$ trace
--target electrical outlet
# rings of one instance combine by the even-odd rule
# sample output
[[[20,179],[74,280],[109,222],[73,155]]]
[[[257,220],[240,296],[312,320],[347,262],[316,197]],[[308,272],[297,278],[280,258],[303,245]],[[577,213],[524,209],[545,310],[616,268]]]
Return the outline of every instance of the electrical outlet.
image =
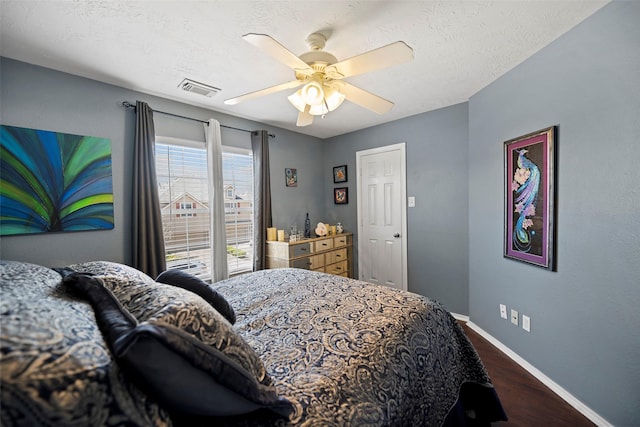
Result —
[[[530,317],[526,315],[522,315],[522,327],[525,331],[530,332]]]
[[[519,314],[517,310],[511,309],[511,323],[516,326],[518,326],[518,324]]]
[[[507,319],[507,312],[506,305],[502,304],[500,304],[500,317],[503,319]]]

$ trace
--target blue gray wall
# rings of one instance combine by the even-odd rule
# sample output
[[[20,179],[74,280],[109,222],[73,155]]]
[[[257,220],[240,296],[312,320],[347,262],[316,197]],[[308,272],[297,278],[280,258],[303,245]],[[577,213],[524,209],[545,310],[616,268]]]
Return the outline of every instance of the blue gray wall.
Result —
[[[249,130],[266,129],[277,136],[270,139],[270,153],[274,225],[282,228],[302,219],[305,211],[316,215],[324,210],[324,197],[316,188],[316,183],[323,180],[323,165],[315,159],[322,158],[323,144],[319,139],[212,111],[132,91],[118,87],[0,57],[1,109],[1,124],[102,137],[111,139],[115,226],[113,230],[0,237],[0,257],[52,266],[92,260],[106,260],[129,263],[131,259],[131,223],[130,219],[133,141],[135,113],[122,107],[122,101],[146,101],[154,109],[205,120],[215,118],[225,125]],[[204,138],[202,125],[196,122],[174,119],[156,114],[157,134],[175,137]],[[222,128],[223,143],[249,146],[249,134]],[[284,167],[298,167],[299,183],[297,188],[284,188]]]
[[[8,237],[0,238],[0,257],[57,266],[92,259],[130,261],[130,198],[133,113],[120,107],[121,101],[147,100],[153,108],[204,119],[214,117],[224,124],[249,129],[266,129],[278,136],[271,140],[271,172],[275,225],[284,229],[295,223],[302,227],[305,211],[310,213],[312,223],[342,221],[348,230],[356,230],[355,151],[406,141],[408,194],[416,197],[417,207],[408,209],[409,290],[441,300],[451,311],[470,315],[470,319],[616,426],[640,425],[640,340],[638,336],[640,295],[640,167],[640,25],[640,2],[613,2],[464,103],[323,141],[314,138],[2,58],[0,74],[3,124],[106,137],[112,139],[116,228],[111,231]],[[552,125],[558,125],[558,272],[554,273],[503,258],[503,141]],[[349,166],[350,204],[338,206],[332,203],[332,167],[344,164]],[[531,317],[531,334],[499,318],[498,305],[502,303]],[[299,187],[284,187],[284,167],[298,168]],[[223,140],[243,145],[241,136],[233,131],[223,131]],[[188,125],[158,121],[163,133]],[[198,134],[195,128],[183,132]]]
[[[325,168],[326,217],[331,224],[341,221],[347,230],[357,232],[356,189],[356,152],[364,150],[402,142],[406,142],[407,180],[407,195],[416,197],[416,208],[407,208],[408,290],[428,296],[441,302],[451,311],[462,314],[468,314],[468,176],[467,169],[468,115],[467,104],[465,103],[399,120],[326,140]],[[333,203],[333,188],[344,185],[333,183],[332,168],[342,164],[348,164],[349,205],[337,205]]]
[[[609,5],[471,98],[469,105],[469,234],[470,316],[473,321],[614,425],[640,426],[640,191],[640,167],[640,2],[614,2]],[[551,272],[503,258],[503,141],[552,125],[558,125],[558,233],[558,272]],[[498,306],[502,303],[531,317],[531,334],[500,319]]]

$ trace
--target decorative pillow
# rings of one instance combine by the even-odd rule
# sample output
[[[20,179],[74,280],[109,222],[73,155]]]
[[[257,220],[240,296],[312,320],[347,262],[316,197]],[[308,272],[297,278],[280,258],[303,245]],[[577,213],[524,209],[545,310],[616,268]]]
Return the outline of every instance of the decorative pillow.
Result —
[[[141,271],[127,265],[109,261],[89,261],[81,263],[70,265],[64,268],[56,269],[61,275],[66,276],[71,271],[90,273],[102,276],[111,276],[120,277],[152,285],[156,282],[152,278]]]
[[[285,416],[292,411],[291,403],[277,394],[258,356],[221,316],[201,299],[187,291],[162,284],[151,285],[112,276],[104,277],[75,273],[65,277],[64,282],[78,291],[92,304],[99,327],[117,361],[133,381],[167,408],[178,413],[205,416],[223,416],[243,414],[264,408]]]
[[[132,425],[165,426],[171,423],[168,413],[124,376],[122,371],[113,358],[97,325],[95,315],[90,305],[60,287],[61,275],[48,268],[24,262],[0,260],[0,323],[2,331],[0,342],[0,402],[0,426],[113,426]]]
[[[232,307],[224,297],[210,287],[206,282],[187,272],[180,270],[175,269],[169,270],[162,273],[156,278],[156,282],[164,283],[182,288],[190,291],[200,296],[227,319],[233,325],[236,320],[235,313]]]

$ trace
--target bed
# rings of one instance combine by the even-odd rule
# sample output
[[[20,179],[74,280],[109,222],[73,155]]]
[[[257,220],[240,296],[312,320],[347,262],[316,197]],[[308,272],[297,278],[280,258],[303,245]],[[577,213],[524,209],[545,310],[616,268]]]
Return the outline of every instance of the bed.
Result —
[[[421,296],[334,275],[296,269],[274,269],[247,274],[202,287],[157,281],[129,267],[117,263],[99,262],[76,264],[55,271],[29,265],[30,279],[17,262],[2,262],[2,354],[2,425],[174,425],[285,426],[407,426],[484,425],[507,418],[479,357],[457,322],[441,304]],[[72,387],[75,394],[92,393],[90,414],[68,401],[66,405],[51,405],[53,396]],[[78,366],[55,370],[49,369],[69,354],[75,354]],[[69,318],[65,325],[50,320],[65,315]],[[40,371],[29,369],[38,360]],[[44,379],[40,372],[54,372]],[[46,343],[36,341],[46,336]]]

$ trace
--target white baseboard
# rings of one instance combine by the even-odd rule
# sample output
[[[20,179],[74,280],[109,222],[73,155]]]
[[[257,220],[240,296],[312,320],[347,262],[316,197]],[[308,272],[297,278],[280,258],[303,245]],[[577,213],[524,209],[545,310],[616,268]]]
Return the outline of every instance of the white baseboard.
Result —
[[[464,323],[468,323],[470,319],[469,320],[469,316],[451,312],[451,314],[456,320],[466,322]]]
[[[515,362],[527,371],[582,414],[591,421],[598,426],[604,427],[613,425],[583,403],[570,393],[524,359],[481,328],[467,319],[467,326],[476,332],[509,357]]]

